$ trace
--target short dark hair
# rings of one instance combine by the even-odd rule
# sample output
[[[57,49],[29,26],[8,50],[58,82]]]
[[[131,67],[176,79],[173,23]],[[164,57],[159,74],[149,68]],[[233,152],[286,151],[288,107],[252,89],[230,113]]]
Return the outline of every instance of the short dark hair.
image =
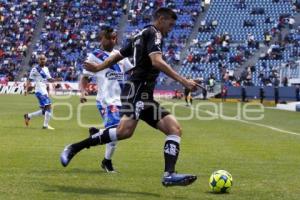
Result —
[[[170,17],[171,18],[175,20],[177,20],[177,16],[175,12],[172,9],[164,7],[160,7],[162,8],[158,8],[154,13],[153,18],[155,20],[159,19],[160,15],[161,16],[168,18]]]
[[[101,30],[99,34],[99,35],[100,40],[102,37],[108,38],[110,35],[111,34],[114,32],[115,32],[113,28],[109,26],[105,26],[101,27]]]

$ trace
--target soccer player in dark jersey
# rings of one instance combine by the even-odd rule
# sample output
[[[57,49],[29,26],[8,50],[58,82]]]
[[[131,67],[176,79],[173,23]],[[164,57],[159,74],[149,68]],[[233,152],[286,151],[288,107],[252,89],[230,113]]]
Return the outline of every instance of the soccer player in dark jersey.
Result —
[[[126,57],[133,57],[134,64],[134,68],[129,71],[129,82],[123,87],[121,95],[122,100],[121,117],[120,123],[117,128],[110,128],[102,130],[88,138],[77,143],[66,146],[61,155],[61,162],[63,166],[67,166],[73,157],[80,151],[91,146],[106,144],[112,141],[127,139],[132,136],[137,125],[139,119],[144,121],[154,128],[158,129],[166,135],[164,150],[165,167],[162,182],[163,186],[184,186],[193,183],[198,177],[190,174],[179,174],[175,172],[175,167],[180,148],[179,148],[182,134],[180,125],[174,116],[162,107],[154,100],[153,95],[156,79],[161,71],[191,90],[195,90],[197,86],[196,82],[185,78],[181,76],[168,65],[162,58],[162,38],[167,36],[175,24],[177,17],[175,13],[170,8],[160,8],[154,12],[154,19],[152,25],[147,26],[136,34],[131,42],[121,49],[119,54],[116,54],[109,57],[101,64],[85,62],[85,68],[90,71],[97,72],[109,67]]]
[[[192,92],[190,88],[185,87],[184,90],[184,96],[186,104],[186,106],[191,106],[193,101],[192,96]],[[187,79],[190,79],[188,76]]]

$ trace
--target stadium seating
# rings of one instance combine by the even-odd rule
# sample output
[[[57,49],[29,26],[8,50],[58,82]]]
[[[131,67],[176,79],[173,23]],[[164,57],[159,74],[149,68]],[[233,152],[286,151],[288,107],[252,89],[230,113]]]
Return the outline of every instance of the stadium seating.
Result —
[[[272,0],[262,0],[264,1],[254,0],[241,1],[233,0],[212,0],[210,7],[206,16],[204,20],[207,25],[216,19],[218,25],[216,27],[213,31],[201,33],[197,38],[201,41],[205,41],[210,40],[211,36],[227,33],[232,36],[232,41],[246,41],[248,33],[252,33],[257,40],[261,41],[264,39],[263,34],[266,30],[270,30],[276,25],[277,21],[282,14],[292,13],[292,4],[290,0],[280,0],[279,2],[275,2]],[[260,8],[264,10],[264,14],[251,14],[254,10]],[[245,26],[245,20],[249,20],[254,22],[255,26]],[[270,18],[270,23],[266,23],[266,18]],[[244,3],[238,3],[240,2],[246,2]]]
[[[264,32],[270,32],[274,37],[274,31],[287,26],[286,18],[279,18],[282,16],[291,16],[295,13],[292,8],[293,4],[288,0],[282,0],[275,2],[271,0],[262,1],[248,0],[250,1],[218,0],[212,0],[206,16],[199,29],[198,42],[190,48],[188,56],[180,69],[180,73],[185,76],[196,78],[202,78],[206,80],[212,75],[218,80],[222,80],[222,77],[226,71],[233,71],[242,63],[235,62],[234,58],[240,53],[242,56],[242,60],[246,60],[257,51],[255,48],[251,48],[246,45],[249,34],[252,34],[257,42],[264,40]],[[252,77],[252,82],[256,85],[267,84],[269,83],[274,84],[274,75],[279,78],[280,67],[292,61],[292,64],[300,56],[295,49],[296,40],[299,36],[297,31],[292,34],[293,40],[284,48],[281,59],[268,58],[267,60],[260,60],[256,63]],[[220,51],[222,46],[214,44],[217,36],[228,35],[230,39],[229,52],[224,52]],[[256,23],[254,27],[244,25],[245,20]],[[208,53],[209,45],[214,49],[214,53]],[[291,70],[294,76],[299,76],[297,70]],[[189,57],[197,57],[196,61],[190,60]],[[267,81],[262,81],[262,73]]]
[[[87,52],[99,47],[99,42],[97,38],[97,34],[101,26],[109,25],[119,27],[120,17],[123,11],[124,0],[101,1],[83,0],[66,1],[60,0],[46,2],[39,0],[32,0],[28,2],[23,0],[0,1],[0,34],[1,38],[0,45],[0,78],[4,76],[13,80],[20,70],[22,60],[30,43],[37,24],[37,17],[41,11],[45,12],[45,22],[38,41],[35,45],[30,64],[35,65],[37,53],[45,52],[48,59],[49,68],[53,77],[62,77],[66,81],[77,81],[82,68],[82,63],[86,56]],[[211,77],[221,81],[225,72],[232,73],[260,49],[246,44],[250,33],[257,43],[265,40],[264,32],[269,32],[274,38],[276,32],[283,27],[288,27],[287,19],[295,14],[292,0],[266,0],[262,1],[256,0],[212,0],[205,17],[201,23],[198,36],[193,45],[189,48],[187,56],[179,70],[180,75],[207,80]],[[165,60],[173,66],[180,62],[180,54],[185,46],[201,10],[200,0],[138,0],[130,2],[128,14],[128,20],[125,26],[124,41],[131,37],[137,30],[150,23],[152,14],[157,7],[165,6],[173,8],[178,15],[178,19],[175,28],[164,41]],[[280,44],[280,58],[275,58],[269,55],[265,55],[254,65],[252,73],[252,82],[256,85],[274,84],[274,76],[294,76],[300,76],[299,72],[295,67],[300,56],[299,42],[300,38],[300,31],[297,27],[289,28],[289,33],[287,37],[282,39],[284,43]],[[166,78],[165,74],[161,74],[158,79],[158,85],[164,85]]]
[[[179,57],[180,50],[184,47],[193,27],[200,10],[200,5],[199,1],[194,0],[190,1],[174,0],[170,0],[165,2],[160,0],[151,0],[146,2],[140,1],[135,1],[131,7],[129,14],[128,25],[126,29],[125,35],[129,38],[136,30],[142,28],[150,22],[152,13],[159,7],[163,6],[167,6],[173,8],[178,15],[178,19],[175,26],[174,30],[170,33],[168,37],[164,42],[164,49],[167,53],[168,62],[174,62],[178,61]]]
[[[0,1],[0,66],[0,77],[6,76],[10,80],[12,81],[20,70],[22,60],[26,54],[26,50],[30,44],[31,40],[37,20],[37,16],[41,8],[41,1],[35,0],[30,1],[20,0],[12,0],[8,1]]]
[[[46,52],[46,56],[49,58],[48,61],[50,71],[53,77],[62,77],[66,81],[78,81],[78,76],[82,69],[82,64],[88,52],[95,48],[99,47],[98,33],[102,26],[111,26],[116,27],[122,11],[122,5],[121,0],[103,1],[97,3],[91,0],[83,0],[67,1],[59,0],[49,4],[48,7],[44,26],[38,43],[36,44],[31,63],[33,65],[36,60],[35,55],[40,52]]]

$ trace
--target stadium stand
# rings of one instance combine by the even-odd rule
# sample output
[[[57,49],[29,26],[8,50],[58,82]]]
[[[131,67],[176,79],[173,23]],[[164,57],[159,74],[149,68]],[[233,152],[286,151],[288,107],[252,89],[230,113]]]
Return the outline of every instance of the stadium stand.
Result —
[[[26,56],[27,49],[30,44],[31,40],[37,21],[37,16],[41,8],[41,1],[35,0],[28,1],[22,0],[13,0],[9,1],[3,0],[5,1],[0,1],[0,64],[0,78],[10,80],[8,81],[13,81],[20,70],[21,66],[22,59]]]
[[[204,79],[208,85],[210,77],[212,77],[217,80],[226,82],[230,85],[238,85],[242,84],[249,85],[277,85],[280,83],[279,76],[279,72],[282,66],[291,65],[295,65],[299,55],[298,53],[298,40],[299,28],[294,26],[296,10],[292,1],[286,0],[272,1],[274,0],[258,1],[253,0],[245,1],[241,0],[237,1],[212,0],[208,12],[199,29],[199,33],[194,45],[189,49],[189,53],[180,70],[180,73],[186,76]],[[249,60],[261,47],[267,45],[267,52],[262,54],[255,66],[243,66],[244,61]],[[234,76],[234,71],[242,67],[246,67],[238,77]],[[292,75],[297,76],[298,70],[292,67]],[[272,38],[276,38],[276,43],[272,43]],[[249,22],[254,22],[255,26],[252,26]],[[245,20],[249,24],[245,27]],[[283,33],[286,28],[288,33]]]
[[[130,33],[133,33],[142,28],[146,25],[150,23],[151,17],[152,12],[159,7],[164,6],[170,7],[174,9],[178,16],[178,20],[174,29],[165,41],[165,48],[168,52],[167,55],[173,55],[177,53],[184,46],[189,35],[194,25],[195,20],[200,12],[200,5],[199,1],[194,0],[190,1],[184,0],[185,1],[175,0],[170,0],[166,1],[158,0],[153,0],[149,1],[134,1],[129,11],[128,24],[126,32],[126,37],[131,37]],[[170,56],[174,59],[174,56]]]
[[[182,63],[178,71],[185,76],[203,80],[209,85],[210,80],[219,81],[224,81],[230,85],[275,85],[279,83],[283,84],[291,77],[299,77],[300,73],[298,69],[300,30],[297,23],[300,7],[300,2],[296,0],[211,0],[203,20],[195,26],[199,15],[204,9],[202,0],[138,0],[134,1],[116,0],[109,1],[105,0],[100,1],[84,0],[65,1],[59,0],[46,2],[39,0],[24,1],[19,0],[0,2],[0,28],[1,32],[0,51],[0,78],[7,80],[13,80],[20,71],[22,59],[26,56],[28,47],[31,43],[32,39],[40,12],[45,12],[45,22],[31,55],[30,66],[35,65],[37,53],[45,52],[48,59],[49,68],[53,77],[62,77],[66,81],[76,81],[82,69],[82,62],[85,58],[86,53],[99,46],[97,39],[97,33],[100,28],[107,25],[116,27],[125,26],[125,31],[122,38],[124,42],[131,37],[133,33],[150,22],[152,13],[158,7],[165,6],[173,8],[178,15],[177,24],[164,43],[165,58],[173,67],[180,63],[180,54],[189,45],[187,56]],[[193,28],[199,26],[199,32],[191,45],[186,43],[190,38]],[[157,85],[166,85],[166,76],[161,73]],[[126,15],[128,19],[125,24],[120,24],[120,18]],[[255,61],[253,66],[248,64],[249,59]],[[128,13],[124,10],[124,5],[129,6]]]
[[[82,69],[82,64],[88,52],[95,48],[99,47],[98,37],[98,33],[102,26],[111,26],[116,27],[122,12],[122,1],[118,0],[110,1],[102,1],[97,3],[91,0],[84,0],[66,1],[58,0],[48,4],[47,6],[45,24],[40,36],[40,39],[35,46],[30,65],[36,64],[36,55],[40,52],[46,52],[50,71],[53,77],[61,77],[66,81],[77,81],[79,73]]]
[[[152,0],[148,1],[142,0],[138,0],[133,2],[129,11],[128,24],[125,33],[125,40],[129,39],[135,32],[150,23],[151,19],[151,15],[156,8],[163,6],[170,7],[174,9],[178,16],[178,19],[174,28],[174,29],[164,41],[164,46],[165,58],[172,66],[178,64],[180,60],[180,52],[186,44],[193,27],[201,9],[199,0],[169,0],[165,1],[159,0]],[[158,81],[158,85],[163,85],[167,77],[163,74],[160,74]]]
[[[248,33],[252,33],[257,40],[263,41],[264,35],[265,30],[271,30],[275,26],[277,26],[277,21],[281,14],[288,14],[292,13],[292,4],[290,0],[279,0],[281,1],[265,0],[261,1],[255,0],[225,0],[212,0],[211,3],[210,8],[206,17],[203,22],[205,27],[204,32],[199,35],[199,41],[205,41],[210,40],[212,36],[227,33],[232,36],[232,41],[246,41]]]

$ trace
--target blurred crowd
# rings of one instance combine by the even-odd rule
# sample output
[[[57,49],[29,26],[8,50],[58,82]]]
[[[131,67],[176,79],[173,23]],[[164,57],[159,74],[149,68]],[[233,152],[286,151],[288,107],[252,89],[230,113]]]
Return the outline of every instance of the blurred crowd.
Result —
[[[26,55],[27,50],[33,36],[36,24],[37,24],[37,17],[40,10],[40,2],[37,0],[13,0],[15,1],[2,0],[0,3],[0,76],[3,80],[5,78],[11,81],[14,80],[21,68],[21,64],[22,60]]]

